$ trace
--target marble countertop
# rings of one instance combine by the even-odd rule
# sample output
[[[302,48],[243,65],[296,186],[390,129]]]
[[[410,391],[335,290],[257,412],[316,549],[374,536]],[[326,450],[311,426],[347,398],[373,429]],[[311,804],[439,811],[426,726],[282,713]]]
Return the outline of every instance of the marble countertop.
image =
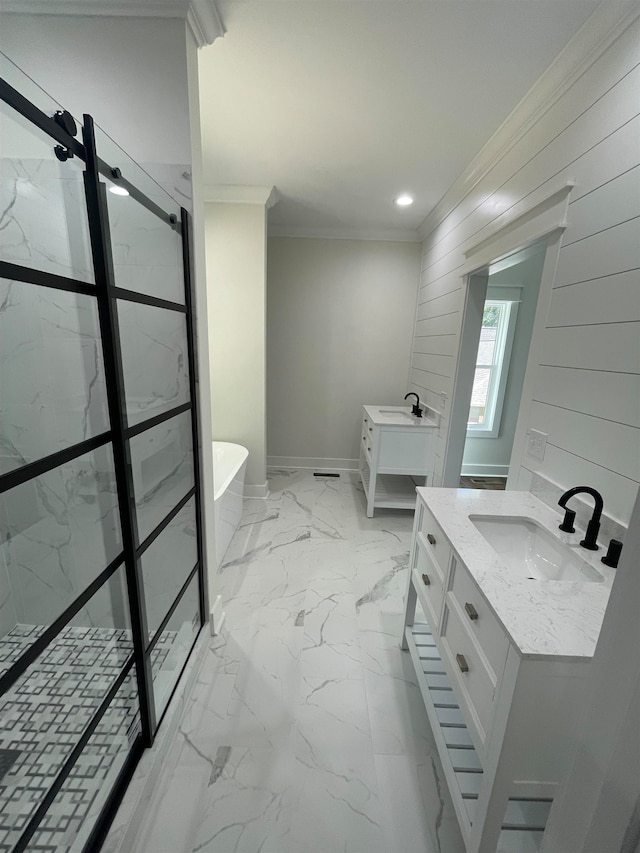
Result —
[[[438,414],[428,408],[421,419],[411,414],[411,406],[406,407],[402,406],[382,406],[364,405],[363,407],[374,426],[397,427],[424,428],[433,429],[438,427],[439,423]]]
[[[557,528],[563,516],[528,492],[430,488],[418,488],[417,493],[425,502],[460,558],[476,581],[501,624],[522,655],[530,657],[558,656],[568,659],[591,657],[594,653],[615,572],[599,561],[606,551],[602,546],[595,552],[587,551],[578,544],[585,534],[577,528],[575,534],[564,533]],[[469,515],[523,516],[536,521],[561,542],[576,550],[579,557],[593,567],[605,579],[601,582],[538,581],[515,576],[470,520]]]

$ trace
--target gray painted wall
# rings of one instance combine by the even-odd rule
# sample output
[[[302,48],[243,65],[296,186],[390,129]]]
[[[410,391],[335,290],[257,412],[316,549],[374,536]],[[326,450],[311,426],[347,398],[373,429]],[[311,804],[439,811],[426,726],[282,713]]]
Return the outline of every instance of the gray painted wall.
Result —
[[[286,460],[314,467],[318,458],[342,467],[357,467],[362,404],[402,404],[407,382],[420,259],[419,243],[290,238],[268,239],[267,310],[267,449],[269,465],[288,464]]]

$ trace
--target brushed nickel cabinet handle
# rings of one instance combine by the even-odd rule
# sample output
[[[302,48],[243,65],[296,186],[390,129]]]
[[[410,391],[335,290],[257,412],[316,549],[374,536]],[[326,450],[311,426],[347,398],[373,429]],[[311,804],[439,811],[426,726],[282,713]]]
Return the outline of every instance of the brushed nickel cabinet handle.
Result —
[[[469,671],[469,667],[465,658],[463,654],[456,654],[456,661],[458,665],[461,672],[465,673]]]
[[[422,574],[422,579],[425,586],[430,586],[430,579],[428,575],[426,574]]]
[[[436,539],[434,535],[430,533],[428,534],[427,535],[427,540],[431,545],[435,545],[436,543]]]
[[[465,603],[464,608],[468,615],[470,620],[474,621],[478,619],[478,613],[474,606],[470,603]]]

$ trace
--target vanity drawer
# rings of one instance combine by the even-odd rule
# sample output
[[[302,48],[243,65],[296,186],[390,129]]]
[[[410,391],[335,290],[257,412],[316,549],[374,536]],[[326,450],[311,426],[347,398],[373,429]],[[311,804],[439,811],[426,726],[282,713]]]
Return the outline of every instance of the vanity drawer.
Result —
[[[429,556],[420,540],[422,537],[418,534],[415,551],[413,571],[414,584],[419,591],[420,598],[422,605],[426,610],[426,615],[431,627],[432,631],[436,632],[440,619],[440,613],[444,596],[444,580],[439,570]]]
[[[476,731],[483,747],[492,724],[496,683],[485,664],[473,639],[455,609],[448,603],[444,607],[443,624],[440,643],[448,664],[447,670],[454,683],[454,689],[462,703],[461,708],[466,704],[470,712],[468,721]]]
[[[464,617],[466,628],[475,638],[496,676],[500,677],[504,668],[509,646],[508,638],[477,586],[464,565],[454,558],[451,570],[450,593],[456,601]]]
[[[421,503],[421,519],[419,529],[423,536],[426,544],[427,551],[434,561],[439,567],[443,576],[446,576],[451,553],[451,549],[447,539],[431,513],[424,503]]]

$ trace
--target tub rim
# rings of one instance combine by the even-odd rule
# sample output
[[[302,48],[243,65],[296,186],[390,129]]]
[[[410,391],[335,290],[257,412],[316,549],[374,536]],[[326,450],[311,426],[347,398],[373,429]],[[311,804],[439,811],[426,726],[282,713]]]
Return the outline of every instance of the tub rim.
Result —
[[[214,457],[213,471],[214,483],[214,502],[222,498],[229,485],[236,476],[248,459],[249,452],[247,448],[237,443],[233,442],[212,440],[212,451],[217,447],[222,448],[233,448],[234,455],[237,460],[237,464],[231,466],[230,470],[223,483],[217,485],[215,475],[215,454]]]

